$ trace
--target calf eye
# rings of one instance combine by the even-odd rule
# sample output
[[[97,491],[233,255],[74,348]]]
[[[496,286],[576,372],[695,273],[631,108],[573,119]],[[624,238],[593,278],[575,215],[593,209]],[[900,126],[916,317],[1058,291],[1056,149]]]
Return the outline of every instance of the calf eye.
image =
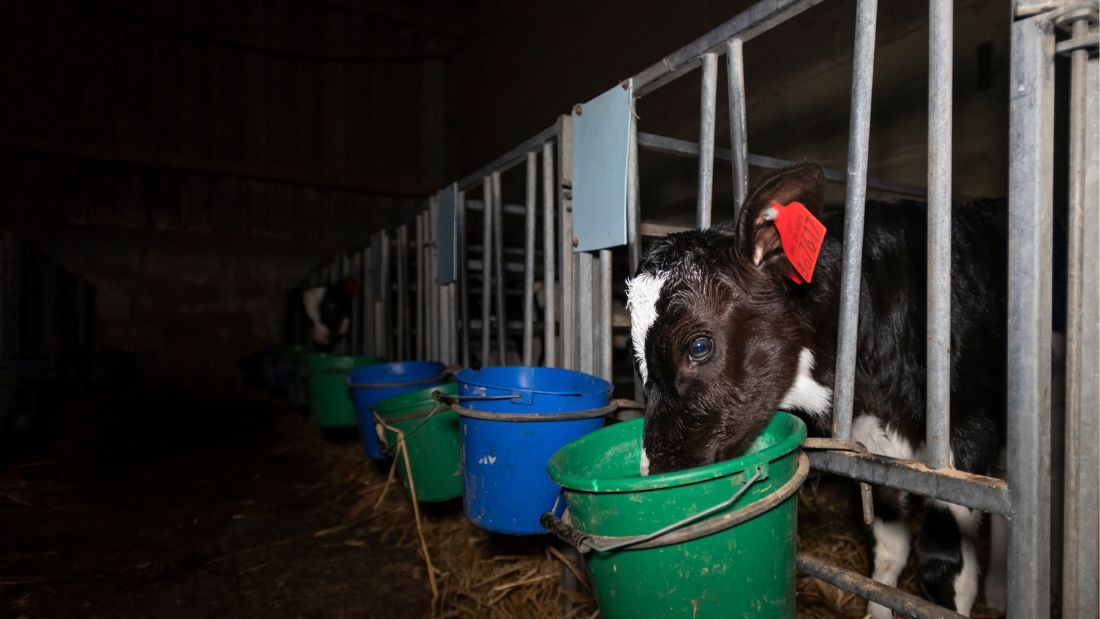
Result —
[[[689,356],[692,361],[697,363],[704,361],[711,356],[713,349],[713,342],[710,337],[702,336],[696,338],[691,342],[689,350]]]

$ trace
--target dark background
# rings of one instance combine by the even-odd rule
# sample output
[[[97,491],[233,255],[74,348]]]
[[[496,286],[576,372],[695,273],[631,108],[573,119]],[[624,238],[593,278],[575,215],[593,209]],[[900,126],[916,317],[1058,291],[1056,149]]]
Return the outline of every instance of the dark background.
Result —
[[[88,309],[91,338],[97,346],[134,354],[138,382],[148,389],[218,398],[236,377],[236,360],[278,338],[285,291],[332,253],[364,246],[370,232],[410,220],[428,195],[554,122],[557,115],[613,86],[747,7],[751,2],[584,2],[272,0],[146,2],[137,0],[13,0],[0,7],[0,197],[0,225],[33,251],[95,287]],[[753,153],[792,158],[811,157],[843,169],[846,155],[854,1],[829,2],[746,45],[749,145]],[[1008,8],[995,0],[956,2],[955,185],[959,196],[1004,195],[1006,180]],[[886,2],[880,7],[871,146],[871,175],[917,185],[925,184],[927,89],[925,2]],[[694,161],[644,154],[642,200],[645,218],[690,222],[694,201]],[[698,134],[698,72],[639,102],[640,129],[690,139]],[[717,165],[715,218],[730,207],[729,171]],[[727,122],[719,113],[718,144],[728,145]],[[719,111],[725,106],[725,75],[720,75]]]

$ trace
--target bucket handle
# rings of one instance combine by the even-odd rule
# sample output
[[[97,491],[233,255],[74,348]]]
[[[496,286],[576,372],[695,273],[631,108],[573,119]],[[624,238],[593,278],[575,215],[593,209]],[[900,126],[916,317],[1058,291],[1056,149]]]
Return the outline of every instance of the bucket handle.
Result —
[[[409,381],[386,383],[357,383],[351,382],[351,377],[349,372],[346,380],[347,386],[352,389],[378,389],[401,388],[434,383],[443,382],[448,376],[448,372],[444,372],[437,375],[417,380]]]
[[[540,517],[540,524],[550,532],[583,553],[591,551],[603,552],[625,548],[634,549],[648,549],[686,542],[722,531],[752,519],[774,508],[798,491],[810,471],[809,458],[799,450],[797,457],[797,469],[791,478],[769,495],[735,511],[715,519],[696,522],[705,517],[727,508],[737,502],[753,484],[767,477],[766,465],[757,465],[752,476],[727,500],[649,534],[630,536],[604,536],[588,534],[562,519],[547,512]]]
[[[518,398],[521,394],[516,394],[509,396],[450,396],[436,390],[432,395],[436,400],[450,405],[451,409],[462,417],[492,421],[525,422],[552,421],[569,421],[602,417],[621,409],[643,408],[641,404],[633,400],[621,399],[611,400],[608,404],[601,407],[580,410],[548,413],[508,413],[474,410],[463,407],[459,404],[459,400],[502,400]]]

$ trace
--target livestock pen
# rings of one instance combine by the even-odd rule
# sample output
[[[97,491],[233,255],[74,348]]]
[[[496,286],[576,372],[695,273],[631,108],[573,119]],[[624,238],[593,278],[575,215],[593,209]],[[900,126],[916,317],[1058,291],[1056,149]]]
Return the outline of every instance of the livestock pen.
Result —
[[[1008,528],[1007,611],[1010,617],[1047,617],[1054,603],[1064,617],[1089,617],[1097,614],[1098,355],[1096,283],[1100,278],[1097,160],[1097,4],[1090,1],[1011,2],[1008,107],[1008,203],[1009,207],[1007,433],[1005,479],[962,473],[951,466],[950,424],[951,230],[953,139],[953,44],[968,35],[954,30],[951,0],[930,0],[928,21],[927,186],[921,187],[869,175],[877,13],[882,7],[874,0],[858,0],[855,10],[846,166],[825,171],[827,180],[843,193],[844,252],[836,378],[832,391],[833,439],[808,450],[814,470],[959,505],[1004,518]],[[618,393],[642,400],[629,351],[629,319],[615,310],[619,283],[635,271],[648,239],[713,224],[716,191],[736,207],[746,199],[752,170],[780,168],[790,161],[749,150],[745,66],[753,40],[798,19],[824,0],[763,0],[556,120],[547,128],[431,196],[412,224],[377,232],[366,247],[335,258],[305,279],[306,286],[354,275],[366,283],[354,306],[348,353],[435,360],[457,366],[537,365],[578,370],[615,383]],[[928,200],[927,329],[927,460],[910,462],[865,452],[852,438],[864,208],[868,192]],[[640,171],[647,152],[697,160],[693,222],[686,224],[684,211],[642,216],[647,183]],[[798,554],[798,570],[911,617],[945,617],[955,613],[809,554]],[[651,120],[638,103],[688,79],[699,76],[698,109],[697,141],[642,130]],[[1065,279],[1055,264],[1055,185],[1066,185],[1068,243]],[[1052,327],[1065,311],[1064,394],[1052,380]],[[717,145],[720,111],[728,116],[729,148]],[[724,59],[727,91],[725,111],[719,107],[719,68]],[[1062,513],[1060,539],[1053,537],[1048,514]],[[1066,307],[1055,309],[1053,289],[1066,286]],[[1065,125],[1054,120],[1062,105],[1068,110]],[[1055,69],[1068,56],[1068,71]]]

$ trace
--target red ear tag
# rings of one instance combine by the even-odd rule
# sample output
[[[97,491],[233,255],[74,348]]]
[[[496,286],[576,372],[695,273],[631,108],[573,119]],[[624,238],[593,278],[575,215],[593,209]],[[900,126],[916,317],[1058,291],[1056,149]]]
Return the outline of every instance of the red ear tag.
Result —
[[[774,223],[779,233],[784,253],[796,270],[787,276],[797,283],[811,282],[819,254],[827,229],[802,203],[795,201],[786,205],[772,204],[777,214]]]

